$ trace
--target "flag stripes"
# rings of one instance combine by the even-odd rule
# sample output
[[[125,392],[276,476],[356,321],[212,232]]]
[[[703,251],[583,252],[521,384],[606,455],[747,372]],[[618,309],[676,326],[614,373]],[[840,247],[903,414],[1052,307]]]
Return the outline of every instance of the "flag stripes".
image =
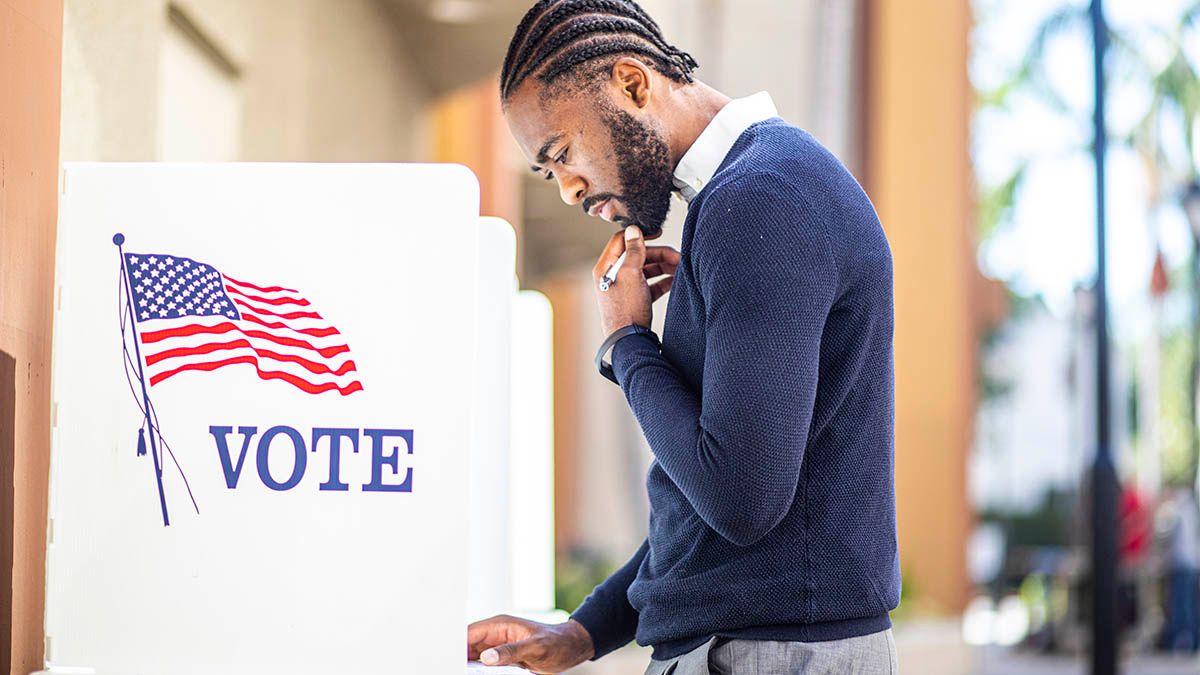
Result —
[[[148,383],[153,386],[182,373],[209,372],[229,366],[252,366],[260,379],[281,381],[313,395],[333,390],[344,396],[363,390],[349,347],[339,330],[314,310],[310,301],[294,289],[237,280],[195,260],[178,256],[125,253],[126,269],[142,344]]]

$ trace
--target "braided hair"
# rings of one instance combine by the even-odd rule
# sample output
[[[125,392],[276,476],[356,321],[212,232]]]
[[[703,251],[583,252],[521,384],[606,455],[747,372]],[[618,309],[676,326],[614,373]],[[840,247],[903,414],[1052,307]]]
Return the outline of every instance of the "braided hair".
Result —
[[[593,74],[607,72],[616,58],[622,55],[640,55],[656,70],[676,82],[693,82],[692,71],[699,67],[691,55],[666,42],[658,25],[634,0],[539,0],[526,14],[518,26],[510,43],[500,76],[501,101],[507,102],[522,83],[536,73],[538,80],[547,85],[554,83],[583,65],[603,57],[613,57]]]

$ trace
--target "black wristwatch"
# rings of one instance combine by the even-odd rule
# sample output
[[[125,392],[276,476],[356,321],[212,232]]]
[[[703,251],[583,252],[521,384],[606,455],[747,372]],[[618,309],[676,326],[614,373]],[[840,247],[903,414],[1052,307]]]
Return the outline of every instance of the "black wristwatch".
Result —
[[[600,374],[614,383],[619,385],[611,364],[603,360],[608,351],[623,337],[633,334],[644,334],[652,337],[656,345],[661,349],[661,343],[657,335],[649,328],[635,324],[631,324],[616,330],[606,338],[596,353],[595,362]]]

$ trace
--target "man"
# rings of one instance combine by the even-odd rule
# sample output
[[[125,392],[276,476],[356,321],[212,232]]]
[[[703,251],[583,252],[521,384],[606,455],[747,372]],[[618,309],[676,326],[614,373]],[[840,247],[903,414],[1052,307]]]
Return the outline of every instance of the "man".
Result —
[[[893,482],[892,274],[890,250],[871,203],[843,166],[807,133],[780,120],[767,94],[734,101],[692,77],[697,62],[665,41],[657,25],[633,2],[621,0],[542,0],[531,9],[516,30],[501,75],[501,95],[508,124],[534,171],[557,183],[564,201],[625,228],[613,235],[593,270],[602,324],[612,346],[610,375],[621,386],[655,456],[646,479],[651,509],[648,536],[630,560],[597,588],[563,625],[546,625],[500,615],[468,627],[468,657],[552,674],[602,656],[632,640],[654,647],[648,673],[895,673],[897,665],[889,618],[900,592]],[[689,202],[680,251],[645,244],[660,234],[673,191]],[[672,290],[661,341],[650,331],[653,301]],[[601,277],[625,253],[611,288]]]

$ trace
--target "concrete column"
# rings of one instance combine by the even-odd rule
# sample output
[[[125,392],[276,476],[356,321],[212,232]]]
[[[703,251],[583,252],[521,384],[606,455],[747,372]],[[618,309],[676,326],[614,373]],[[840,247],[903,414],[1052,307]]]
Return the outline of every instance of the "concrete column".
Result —
[[[901,567],[919,608],[954,614],[964,609],[970,588],[964,550],[973,518],[967,496],[966,468],[976,397],[978,332],[983,284],[974,263],[974,212],[969,143],[969,124],[972,96],[967,72],[968,36],[971,19],[967,0],[872,0],[869,13],[866,186],[881,218],[893,251],[895,276],[896,480]]]

